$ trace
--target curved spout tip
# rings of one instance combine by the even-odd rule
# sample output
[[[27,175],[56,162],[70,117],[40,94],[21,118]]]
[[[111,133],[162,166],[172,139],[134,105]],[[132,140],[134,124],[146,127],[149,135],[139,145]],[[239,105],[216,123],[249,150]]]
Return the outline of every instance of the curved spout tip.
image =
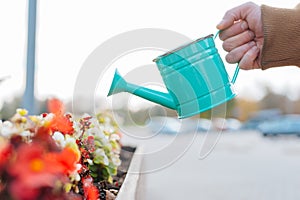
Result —
[[[160,104],[169,108],[174,109],[176,108],[176,106],[173,99],[169,93],[165,93],[146,88],[126,82],[121,76],[118,71],[119,70],[116,70],[114,76],[109,92],[107,96],[122,92],[128,92],[135,95],[156,103]]]
[[[117,69],[116,68],[113,80],[111,84],[111,86],[107,96],[125,91],[127,85],[126,81],[122,78]]]

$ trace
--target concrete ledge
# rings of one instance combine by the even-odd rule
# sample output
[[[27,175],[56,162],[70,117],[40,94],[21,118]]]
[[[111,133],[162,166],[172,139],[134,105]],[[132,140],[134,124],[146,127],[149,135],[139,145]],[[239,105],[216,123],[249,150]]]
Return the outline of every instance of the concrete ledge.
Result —
[[[134,153],[124,181],[120,189],[116,198],[116,200],[135,200],[137,195],[137,192],[139,184],[140,176],[142,161],[142,153],[143,151],[141,147],[136,147],[136,149]]]

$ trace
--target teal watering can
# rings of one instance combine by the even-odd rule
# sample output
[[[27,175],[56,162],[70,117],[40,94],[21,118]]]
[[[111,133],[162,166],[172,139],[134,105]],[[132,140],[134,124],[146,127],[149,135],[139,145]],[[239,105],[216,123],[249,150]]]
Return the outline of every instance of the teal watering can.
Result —
[[[157,91],[126,82],[116,70],[108,95],[109,96],[116,93],[125,92],[131,93],[138,96],[177,111],[178,115],[178,118],[183,118],[190,117],[210,109],[234,98],[236,94],[233,89],[233,83],[235,82],[239,69],[238,65],[235,71],[233,78],[230,80],[218,51],[215,46],[213,34],[207,36],[194,41],[164,54],[153,60],[156,64],[165,84],[168,93]]]

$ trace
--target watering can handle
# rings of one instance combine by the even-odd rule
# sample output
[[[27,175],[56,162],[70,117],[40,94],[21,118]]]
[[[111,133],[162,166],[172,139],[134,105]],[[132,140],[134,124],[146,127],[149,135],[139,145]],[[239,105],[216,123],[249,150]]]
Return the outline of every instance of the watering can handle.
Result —
[[[240,68],[239,69],[239,64],[237,64],[234,74],[231,81],[233,84],[236,82],[236,79],[238,75]],[[214,37],[214,41],[216,38],[219,34],[221,30],[218,30]]]

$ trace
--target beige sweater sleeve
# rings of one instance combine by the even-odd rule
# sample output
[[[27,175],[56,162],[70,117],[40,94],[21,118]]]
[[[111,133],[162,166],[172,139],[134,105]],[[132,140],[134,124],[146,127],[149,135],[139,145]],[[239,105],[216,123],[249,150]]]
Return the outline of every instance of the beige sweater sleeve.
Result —
[[[262,65],[262,69],[267,69],[272,67],[293,65],[300,67],[300,3],[295,9],[287,9],[270,7],[265,5],[261,6],[263,26],[264,30],[264,42],[262,52],[262,58],[261,63]]]

